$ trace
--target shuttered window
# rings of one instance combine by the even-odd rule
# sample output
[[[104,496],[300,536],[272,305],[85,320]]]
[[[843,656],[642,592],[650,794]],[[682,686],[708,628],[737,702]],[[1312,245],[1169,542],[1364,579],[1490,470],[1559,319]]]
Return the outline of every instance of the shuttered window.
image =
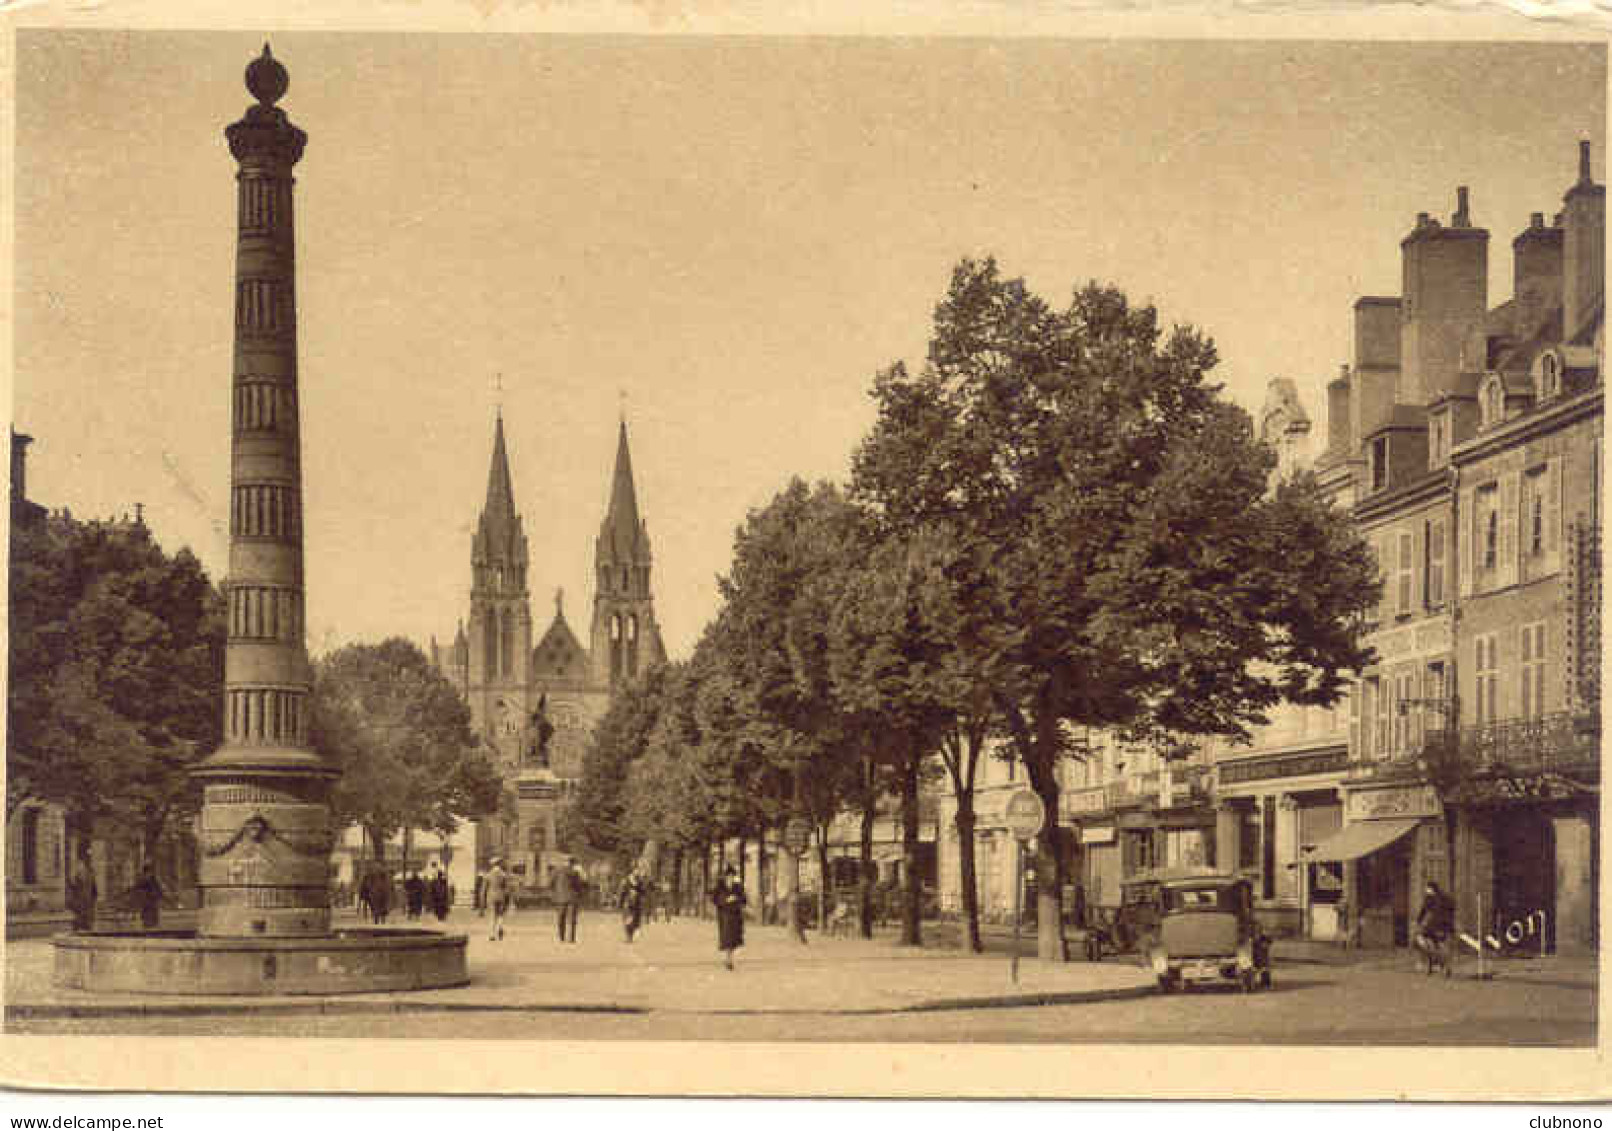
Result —
[[[1407,531],[1398,534],[1398,545],[1396,579],[1396,615],[1409,615],[1413,607],[1412,588],[1414,561],[1414,540],[1411,532]]]
[[[1445,569],[1445,525],[1443,519],[1435,519],[1426,524],[1426,580],[1424,588],[1426,607],[1433,609],[1440,608],[1444,603]]]
[[[1480,725],[1494,722],[1498,717],[1497,695],[1498,691],[1497,637],[1494,633],[1478,635],[1474,641],[1475,705],[1475,721]]]
[[[1520,668],[1521,713],[1523,718],[1533,719],[1544,715],[1545,685],[1545,624],[1541,622],[1521,627]]]

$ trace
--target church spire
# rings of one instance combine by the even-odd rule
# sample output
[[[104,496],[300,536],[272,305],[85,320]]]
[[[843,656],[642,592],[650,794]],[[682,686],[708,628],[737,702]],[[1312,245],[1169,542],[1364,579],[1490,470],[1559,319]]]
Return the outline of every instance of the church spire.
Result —
[[[620,422],[618,445],[610,501],[605,523],[618,554],[625,559],[631,559],[640,531],[640,521],[634,485],[625,419]]]
[[[486,500],[483,512],[484,518],[508,519],[514,517],[515,511],[511,476],[508,463],[501,410],[496,417],[494,446],[489,473]]]
[[[472,542],[473,592],[525,597],[528,550],[522,521],[515,507],[501,412],[497,416],[486,499]]]
[[[596,576],[591,655],[596,681],[613,686],[665,658],[654,616],[651,589],[652,554],[648,532],[638,510],[625,421],[621,422],[609,503],[596,546]]]

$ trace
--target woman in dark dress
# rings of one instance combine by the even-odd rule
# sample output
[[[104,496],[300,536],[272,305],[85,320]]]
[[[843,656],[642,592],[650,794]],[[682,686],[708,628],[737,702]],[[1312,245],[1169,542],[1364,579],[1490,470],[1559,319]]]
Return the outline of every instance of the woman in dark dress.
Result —
[[[733,969],[733,952],[743,946],[744,912],[747,898],[735,867],[728,865],[711,896],[716,908],[719,941],[719,950],[723,952],[727,969]]]
[[[642,924],[646,893],[646,884],[644,878],[635,870],[625,882],[621,891],[620,904],[626,942],[631,943]]]

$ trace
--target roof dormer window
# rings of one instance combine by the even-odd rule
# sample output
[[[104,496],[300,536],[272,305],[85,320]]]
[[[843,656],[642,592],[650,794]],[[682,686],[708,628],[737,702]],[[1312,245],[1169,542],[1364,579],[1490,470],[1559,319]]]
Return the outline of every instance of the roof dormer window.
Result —
[[[1388,436],[1379,436],[1372,440],[1370,450],[1370,462],[1371,490],[1374,492],[1382,490],[1388,485],[1389,467]]]
[[[1483,383],[1479,398],[1480,405],[1481,425],[1485,429],[1494,427],[1503,422],[1505,418],[1505,390],[1503,381],[1498,374],[1490,374]]]
[[[1443,466],[1448,462],[1449,448],[1449,432],[1450,422],[1447,413],[1435,412],[1429,416],[1428,426],[1429,432],[1429,469],[1436,469]]]
[[[1554,350],[1548,350],[1540,355],[1536,368],[1536,396],[1541,403],[1555,398],[1560,394],[1562,382],[1562,360]]]

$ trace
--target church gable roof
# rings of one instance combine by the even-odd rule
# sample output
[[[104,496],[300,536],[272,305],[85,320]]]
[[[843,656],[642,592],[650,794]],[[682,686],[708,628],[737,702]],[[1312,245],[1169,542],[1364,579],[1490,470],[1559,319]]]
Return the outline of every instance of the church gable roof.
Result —
[[[535,676],[540,679],[581,680],[586,678],[589,672],[588,654],[567,622],[557,601],[555,618],[532,652],[532,669]]]

